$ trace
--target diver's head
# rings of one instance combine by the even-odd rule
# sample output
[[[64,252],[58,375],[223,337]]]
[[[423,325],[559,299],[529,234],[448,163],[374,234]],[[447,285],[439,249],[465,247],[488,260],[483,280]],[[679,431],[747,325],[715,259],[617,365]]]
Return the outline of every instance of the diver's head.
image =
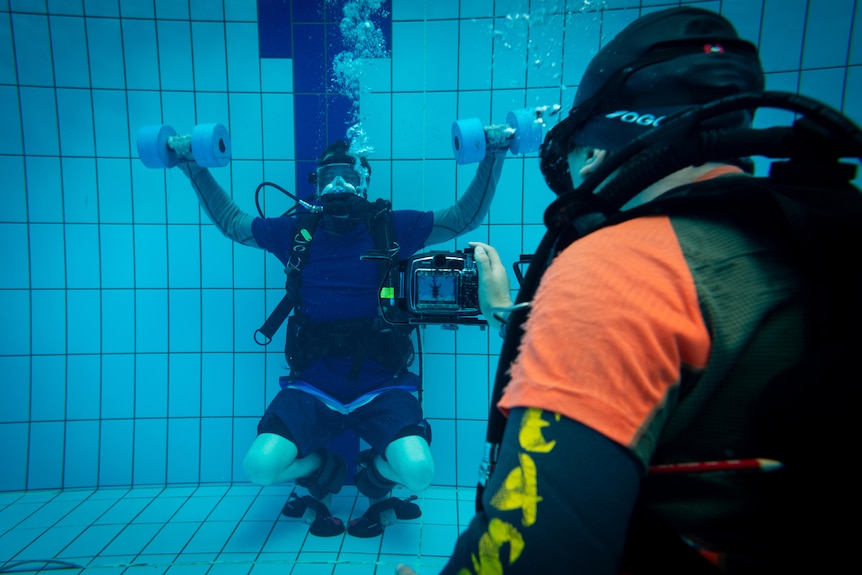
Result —
[[[575,189],[569,163],[570,154],[587,159],[591,158],[590,150],[618,151],[638,136],[659,125],[668,116],[717,99],[746,92],[762,91],[764,87],[763,71],[755,45],[739,38],[734,26],[720,14],[694,7],[678,7],[650,13],[631,23],[600,50],[587,67],[577,91],[572,109],[567,117],[549,131],[541,148],[541,169],[550,188],[559,195]],[[750,125],[752,113],[738,112],[719,117],[707,124],[715,128],[736,128]],[[581,169],[573,164],[572,171]]]
[[[316,197],[322,198],[328,195],[346,193],[354,195],[364,199],[367,197],[367,189],[371,173],[370,165],[364,156],[355,157],[349,154],[349,145],[342,140],[338,140],[325,149],[318,160],[315,172],[309,175],[309,181],[316,184]]]

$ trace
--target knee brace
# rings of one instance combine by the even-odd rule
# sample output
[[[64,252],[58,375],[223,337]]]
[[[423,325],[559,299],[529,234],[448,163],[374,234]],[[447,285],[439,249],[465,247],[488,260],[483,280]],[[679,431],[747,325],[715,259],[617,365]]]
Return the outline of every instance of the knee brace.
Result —
[[[346,478],[347,464],[341,455],[322,448],[318,453],[321,458],[321,463],[317,470],[306,476],[296,480],[297,484],[308,489],[310,495],[317,500],[322,499],[331,493],[338,493],[341,489]]]
[[[396,484],[396,483],[382,476],[376,468],[374,464],[374,453],[370,450],[366,450],[359,453],[356,463],[359,470],[354,478],[357,489],[364,495],[372,499],[380,499],[386,496]]]

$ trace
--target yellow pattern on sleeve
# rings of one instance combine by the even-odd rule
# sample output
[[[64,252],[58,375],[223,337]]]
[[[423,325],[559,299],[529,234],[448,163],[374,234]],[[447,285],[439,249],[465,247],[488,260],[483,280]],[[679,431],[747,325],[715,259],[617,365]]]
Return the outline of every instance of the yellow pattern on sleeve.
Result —
[[[518,452],[519,466],[511,470],[496,493],[491,498],[490,505],[501,511],[520,510],[522,515],[522,526],[529,527],[537,523],[538,505],[543,499],[538,493],[538,473],[536,463],[528,452],[537,453],[548,453],[554,449],[556,440],[547,441],[543,434],[543,429],[551,424],[542,418],[544,410],[531,408],[526,410],[521,422],[519,433],[519,443],[524,452]],[[502,545],[509,544],[508,565],[514,563],[522,553],[526,543],[522,535],[514,525],[493,517],[489,522],[487,529],[478,542],[477,553],[471,554],[473,572],[466,568],[459,570],[458,575],[502,575],[504,567],[500,556]],[[557,413],[553,413],[555,421],[559,421],[561,416]]]
[[[521,426],[519,434],[519,439],[521,447],[527,451],[541,453],[548,453],[555,447],[556,441],[554,440],[547,442],[542,433],[542,429],[550,425],[549,423],[542,419],[543,410],[530,408],[527,409],[521,422]],[[559,414],[556,419],[559,420]]]
[[[479,543],[479,556],[472,555],[473,567],[477,575],[502,575],[503,567],[500,557],[500,549],[505,543],[509,543],[509,554],[508,561],[510,565],[517,560],[524,548],[524,541],[522,536],[514,526],[495,517],[489,523],[487,532],[482,537]]]
[[[500,489],[491,499],[491,505],[502,511],[517,509],[522,509],[522,522],[524,526],[529,526],[536,522],[537,506],[542,499],[537,492],[537,472],[535,463],[531,457],[525,453],[519,454],[520,466],[510,472]]]

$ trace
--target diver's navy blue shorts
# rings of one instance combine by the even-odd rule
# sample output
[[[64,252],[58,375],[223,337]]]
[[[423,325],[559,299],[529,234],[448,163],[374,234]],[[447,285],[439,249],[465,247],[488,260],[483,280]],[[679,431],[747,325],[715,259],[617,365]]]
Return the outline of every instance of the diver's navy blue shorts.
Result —
[[[370,445],[373,450],[382,454],[391,442],[405,436],[418,435],[430,443],[431,437],[430,425],[424,418],[419,400],[412,394],[403,390],[389,390],[348,414],[339,413],[326,406],[322,401],[310,394],[297,389],[289,388],[280,391],[269,405],[258,425],[258,433],[273,433],[286,438],[297,446],[301,458],[319,450],[344,431],[350,429]]]

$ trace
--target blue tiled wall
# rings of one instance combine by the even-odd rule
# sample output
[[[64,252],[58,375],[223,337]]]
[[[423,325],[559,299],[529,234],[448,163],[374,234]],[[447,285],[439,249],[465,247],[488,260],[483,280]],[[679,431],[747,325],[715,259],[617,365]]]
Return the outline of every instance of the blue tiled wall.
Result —
[[[345,48],[337,26],[345,1],[195,0],[0,0],[0,246],[0,490],[152,484],[245,481],[240,461],[284,369],[279,343],[262,350],[250,337],[282,294],[283,271],[275,259],[259,251],[231,244],[203,216],[185,178],[180,172],[147,169],[137,158],[135,139],[140,125],[162,122],[186,133],[198,122],[224,122],[233,137],[233,161],[212,173],[247,213],[255,213],[253,190],[262,180],[274,181],[304,195],[312,163],[324,144],[345,135],[353,103],[334,89],[330,77],[332,56]],[[455,165],[448,135],[453,119],[477,116],[486,122],[503,122],[510,108],[557,103],[569,107],[583,68],[602,43],[643,12],[676,4],[695,4],[724,13],[761,49],[769,87],[815,96],[862,122],[862,5],[856,0],[606,0],[602,2],[503,0],[390,0],[374,18],[392,53],[364,64],[358,111],[374,148],[372,196],[390,198],[400,208],[435,209],[450,205],[469,183],[475,167]],[[474,485],[483,438],[489,383],[500,350],[497,336],[470,326],[454,331],[423,329],[425,408],[433,426],[438,485]],[[473,238],[492,242],[509,262],[535,248],[542,233],[541,214],[550,198],[534,157],[509,159],[487,222],[467,237],[434,248],[457,249]],[[288,205],[275,193],[264,200],[266,213],[281,213]],[[782,120],[782,113],[766,111],[757,121],[764,126]]]

